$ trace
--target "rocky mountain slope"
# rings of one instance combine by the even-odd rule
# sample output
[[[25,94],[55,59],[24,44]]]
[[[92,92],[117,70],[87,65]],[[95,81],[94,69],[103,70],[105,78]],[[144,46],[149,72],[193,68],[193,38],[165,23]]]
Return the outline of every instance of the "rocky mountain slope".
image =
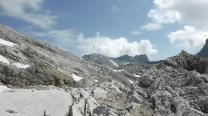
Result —
[[[151,67],[152,65],[149,60],[147,56],[145,55],[137,55],[134,57],[126,55],[116,58],[114,58],[99,54],[92,54],[88,55],[84,55],[82,58],[85,60],[95,64],[110,68],[111,69],[115,72],[125,73],[125,76],[128,72],[128,75],[132,75],[133,73],[133,77],[135,74],[139,74],[143,72],[147,69]]]
[[[137,65],[141,65],[150,63],[150,62],[147,56],[145,55],[137,55],[133,57],[132,56],[124,55],[117,58],[114,58],[99,54],[92,54],[88,55],[84,55],[82,58],[88,61],[98,64],[107,66],[113,68],[117,68],[130,64]]]
[[[49,45],[45,43],[36,41],[29,37],[19,33],[12,29],[6,26],[1,25],[0,28],[0,81],[5,84],[15,86],[20,86],[36,85],[40,84],[44,85],[67,86],[82,86],[89,85],[95,83],[95,80],[102,81],[109,77],[114,78],[121,77],[110,69],[103,67],[97,66],[97,65],[81,59],[75,56],[56,47]]]
[[[208,40],[207,38],[205,45],[204,46],[197,55],[200,56],[204,57],[208,57]]]
[[[116,73],[122,75],[122,77],[127,78],[130,83],[131,83],[137,79],[140,75],[148,69],[154,65],[152,63],[151,65],[146,55],[142,55],[138,56],[137,55],[134,57],[126,55],[116,58],[114,58],[99,54],[91,54],[89,55],[85,55],[82,57],[83,59],[92,63],[94,63],[103,67],[104,67],[108,68],[112,70]]]
[[[103,55],[99,54],[89,54],[91,55],[86,55],[82,56],[83,59],[90,62],[97,64],[107,66],[105,67],[113,68],[114,69],[119,68],[120,64],[119,64],[113,60],[113,58]]]
[[[183,51],[178,55],[146,68],[142,67],[140,69],[138,64],[130,64],[117,68],[106,66],[105,63],[102,65],[76,57],[60,49],[42,42],[38,42],[9,28],[4,26],[0,26],[0,74],[0,82],[3,84],[0,84],[0,114],[4,116],[208,116],[208,63],[208,59],[201,57],[189,54]]]

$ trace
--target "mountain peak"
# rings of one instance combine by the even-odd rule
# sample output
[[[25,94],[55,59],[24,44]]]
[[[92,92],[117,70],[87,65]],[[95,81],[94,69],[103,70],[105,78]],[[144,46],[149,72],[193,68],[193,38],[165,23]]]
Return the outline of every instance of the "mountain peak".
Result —
[[[207,37],[205,45],[206,44],[208,44],[208,39]]]
[[[203,47],[197,55],[203,57],[208,57],[208,39],[207,39],[204,46]]]
[[[114,59],[119,61],[128,63],[133,64],[148,63],[149,63],[149,60],[147,56],[145,55],[136,55],[133,57],[134,56],[125,55],[121,56],[117,58]]]
[[[186,56],[190,53],[188,53],[184,50],[182,50],[179,54],[179,56]]]

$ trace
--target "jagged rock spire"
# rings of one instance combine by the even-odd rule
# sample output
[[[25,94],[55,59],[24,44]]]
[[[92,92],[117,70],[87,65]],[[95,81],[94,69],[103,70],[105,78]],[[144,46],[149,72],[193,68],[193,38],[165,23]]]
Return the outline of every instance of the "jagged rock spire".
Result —
[[[196,55],[204,57],[208,57],[208,39],[207,39],[205,44],[203,48],[202,47],[201,51]]]

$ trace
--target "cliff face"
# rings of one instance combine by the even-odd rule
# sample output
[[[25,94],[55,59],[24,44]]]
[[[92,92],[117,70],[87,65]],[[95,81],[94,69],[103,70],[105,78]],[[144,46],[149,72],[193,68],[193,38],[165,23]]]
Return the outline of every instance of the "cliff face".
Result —
[[[203,57],[208,57],[208,39],[207,39],[205,44],[201,50],[197,55]]]

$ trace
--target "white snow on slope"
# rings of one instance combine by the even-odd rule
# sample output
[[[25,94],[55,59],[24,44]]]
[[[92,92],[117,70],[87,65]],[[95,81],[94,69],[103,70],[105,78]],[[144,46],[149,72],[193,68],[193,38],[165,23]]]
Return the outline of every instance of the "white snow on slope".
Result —
[[[31,65],[18,63],[14,63],[12,64],[19,68],[25,69],[29,67]],[[0,62],[2,62],[6,64],[10,64],[10,61],[5,57],[0,54]]]
[[[16,45],[18,45],[12,42],[8,41],[7,41],[3,39],[0,38],[0,45],[11,46],[12,47]]]
[[[131,84],[135,83],[132,81],[132,80],[128,79]]]
[[[45,110],[47,115],[54,116],[65,116],[69,110],[69,107],[72,103],[72,99],[71,95],[63,90],[49,89],[51,90],[39,90],[19,89],[9,89],[0,94],[0,102],[1,100],[0,109],[0,115],[3,116],[43,116]],[[10,113],[7,111],[12,111],[15,113]]]
[[[7,63],[5,64],[10,64],[10,61],[6,58],[4,56],[0,55],[0,62]]]
[[[109,60],[114,66],[118,67],[118,64],[115,62],[111,60]]]
[[[137,77],[141,77],[141,76],[137,74],[133,74],[133,76]]]
[[[25,69],[31,66],[27,64],[15,63],[14,63],[12,64],[19,68]]]
[[[71,75],[74,80],[75,81],[79,81],[83,79],[83,78],[74,74],[71,74]]]
[[[124,70],[120,69],[122,70],[112,70],[115,72],[122,72]]]
[[[7,86],[0,85],[0,94],[6,90],[8,89]]]

